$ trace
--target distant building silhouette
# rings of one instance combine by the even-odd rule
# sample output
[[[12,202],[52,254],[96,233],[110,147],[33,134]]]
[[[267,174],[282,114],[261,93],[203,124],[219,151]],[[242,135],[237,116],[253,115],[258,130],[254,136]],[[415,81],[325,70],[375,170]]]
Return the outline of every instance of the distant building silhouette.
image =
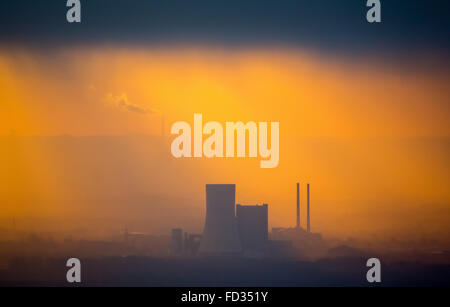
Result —
[[[170,250],[172,255],[178,255],[182,254],[183,248],[183,234],[182,229],[178,228],[174,228],[173,230],[172,228],[171,241],[171,248]]]
[[[238,205],[236,207],[236,215],[240,238],[244,252],[247,251],[257,251],[262,252],[266,248],[268,237],[268,206],[267,204],[251,206]]]
[[[235,184],[206,184],[206,219],[199,251],[203,255],[215,255],[219,256],[228,255],[234,255],[242,252],[242,248],[239,236],[235,215]]]
[[[201,234],[189,234],[185,231],[184,250],[184,254],[188,256],[193,256],[197,254],[198,252],[202,236]]]

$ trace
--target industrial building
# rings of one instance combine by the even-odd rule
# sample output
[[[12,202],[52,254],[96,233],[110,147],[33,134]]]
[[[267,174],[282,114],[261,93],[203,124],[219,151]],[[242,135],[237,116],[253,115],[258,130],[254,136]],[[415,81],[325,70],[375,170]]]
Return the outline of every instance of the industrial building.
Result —
[[[268,238],[268,204],[248,206],[237,204],[236,209],[236,215],[239,233],[241,242],[244,252],[251,251],[263,252],[266,247]]]
[[[192,256],[197,254],[198,252],[202,236],[201,234],[190,234],[186,232],[185,231],[184,250],[184,254],[187,256]]]
[[[173,255],[178,255],[182,254],[183,250],[183,240],[182,229],[178,228],[174,228],[173,230],[172,228],[171,240],[171,244],[170,253]]]
[[[281,242],[286,242],[285,246],[287,246],[287,241],[297,252],[297,257],[301,256],[302,258],[309,259],[313,259],[323,255],[326,252],[327,248],[320,233],[313,233],[311,230],[311,218],[310,195],[310,184],[306,184],[306,229],[300,226],[300,184],[297,182],[297,200],[296,204],[297,214],[296,213],[297,219],[296,227],[288,228],[278,227],[280,228],[272,228],[270,239],[271,244],[277,242],[277,246],[285,243]]]

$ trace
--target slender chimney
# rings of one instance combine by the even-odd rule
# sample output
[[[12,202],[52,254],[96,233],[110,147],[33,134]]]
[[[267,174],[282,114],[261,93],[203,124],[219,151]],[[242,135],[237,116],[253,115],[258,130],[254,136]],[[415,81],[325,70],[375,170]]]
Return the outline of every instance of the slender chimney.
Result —
[[[310,232],[310,186],[311,185],[307,184],[307,231]]]
[[[297,183],[297,196],[296,211],[296,227],[299,228],[300,228],[300,209],[299,188],[299,183]]]
[[[164,141],[165,138],[165,119],[164,115],[161,115],[161,136]]]

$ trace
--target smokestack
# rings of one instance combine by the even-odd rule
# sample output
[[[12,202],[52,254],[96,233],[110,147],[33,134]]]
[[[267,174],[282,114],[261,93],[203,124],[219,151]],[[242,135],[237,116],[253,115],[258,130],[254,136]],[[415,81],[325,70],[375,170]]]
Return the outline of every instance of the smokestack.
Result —
[[[297,196],[296,211],[297,209],[296,214],[296,219],[297,217],[296,223],[296,227],[299,228],[300,228],[300,206],[299,191],[300,187],[299,189],[299,183],[297,183]]]
[[[164,141],[165,135],[165,119],[164,115],[161,115],[161,136]]]
[[[307,231],[310,232],[310,186],[311,185],[307,184]]]

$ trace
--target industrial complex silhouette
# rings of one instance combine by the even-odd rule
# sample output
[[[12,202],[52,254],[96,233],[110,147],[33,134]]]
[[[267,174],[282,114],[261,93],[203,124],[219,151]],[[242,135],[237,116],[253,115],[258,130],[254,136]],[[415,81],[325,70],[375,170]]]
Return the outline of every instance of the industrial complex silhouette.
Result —
[[[273,228],[269,237],[268,220],[268,204],[256,205],[246,205],[236,204],[235,196],[236,190],[235,184],[206,184],[206,218],[202,235],[185,233],[183,238],[183,231],[179,228],[172,229],[171,250],[171,255],[226,256],[262,257],[271,256],[287,256],[294,255],[299,248],[304,251],[312,246],[320,246],[322,241],[320,234],[311,233],[310,218],[310,187],[307,183],[307,225],[306,230],[300,226],[300,184],[297,182],[297,223],[295,228]],[[293,243],[297,243],[295,247]]]

